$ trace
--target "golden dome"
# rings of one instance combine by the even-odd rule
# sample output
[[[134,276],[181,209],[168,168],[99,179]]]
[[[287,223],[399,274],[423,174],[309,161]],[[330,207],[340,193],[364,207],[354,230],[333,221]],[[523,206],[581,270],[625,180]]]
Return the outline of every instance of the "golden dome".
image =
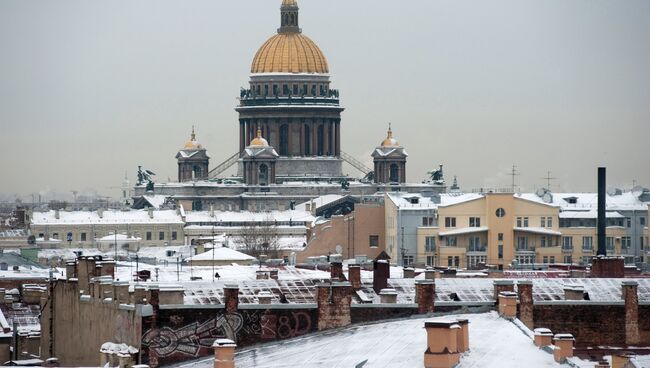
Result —
[[[193,150],[202,149],[202,145],[196,140],[196,135],[194,130],[194,126],[193,125],[190,140],[185,143],[184,148],[184,149],[189,150]]]
[[[257,53],[253,61],[251,69],[251,73],[310,73],[327,74],[329,71],[326,59],[319,47],[308,37],[299,33],[278,33],[264,43]]]
[[[393,133],[391,127],[389,123],[389,129],[387,134],[387,138],[382,142],[381,146],[384,147],[398,147],[399,145],[398,141],[397,140],[393,138]]]
[[[297,1],[295,0],[283,0],[282,5],[283,6],[297,6]]]
[[[257,136],[251,141],[250,146],[257,147],[268,147],[269,145],[267,140],[262,137],[261,129],[258,128],[257,132]]]

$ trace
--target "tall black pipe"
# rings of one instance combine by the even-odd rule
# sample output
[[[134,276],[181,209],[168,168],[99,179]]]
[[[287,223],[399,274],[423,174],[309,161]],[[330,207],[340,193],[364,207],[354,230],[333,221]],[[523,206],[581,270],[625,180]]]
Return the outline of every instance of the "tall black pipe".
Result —
[[[597,255],[607,256],[606,243],[606,167],[598,167],[598,211],[597,228],[598,246]]]

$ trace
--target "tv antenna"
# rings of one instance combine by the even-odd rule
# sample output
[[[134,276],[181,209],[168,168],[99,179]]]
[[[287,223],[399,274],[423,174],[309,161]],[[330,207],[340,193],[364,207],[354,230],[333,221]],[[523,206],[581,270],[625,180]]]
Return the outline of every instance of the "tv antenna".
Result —
[[[556,177],[552,177],[551,175],[551,171],[548,171],[547,174],[547,176],[540,179],[543,179],[547,181],[547,185],[546,189],[551,190],[551,181],[557,179]]]
[[[512,191],[513,193],[516,192],[516,184],[515,180],[516,176],[520,176],[521,175],[519,171],[517,169],[516,165],[514,165],[513,164],[512,169],[510,174],[512,178]]]

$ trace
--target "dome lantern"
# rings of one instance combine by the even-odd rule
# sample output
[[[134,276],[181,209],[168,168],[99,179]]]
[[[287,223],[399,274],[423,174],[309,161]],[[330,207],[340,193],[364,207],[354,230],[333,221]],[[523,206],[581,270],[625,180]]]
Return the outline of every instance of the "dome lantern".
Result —
[[[387,134],[387,138],[382,142],[381,146],[384,147],[398,147],[399,145],[398,141],[397,140],[393,138],[393,134],[391,125],[389,122],[389,128]]]
[[[268,147],[269,145],[267,140],[262,137],[262,133],[260,128],[258,128],[256,137],[250,142],[250,146],[253,147]]]

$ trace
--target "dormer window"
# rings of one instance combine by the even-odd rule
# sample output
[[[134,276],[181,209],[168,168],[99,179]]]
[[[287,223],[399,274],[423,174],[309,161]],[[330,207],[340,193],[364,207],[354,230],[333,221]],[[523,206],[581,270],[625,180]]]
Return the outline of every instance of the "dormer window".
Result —
[[[577,204],[578,198],[576,197],[567,197],[569,198],[564,198],[565,201],[570,204]]]

